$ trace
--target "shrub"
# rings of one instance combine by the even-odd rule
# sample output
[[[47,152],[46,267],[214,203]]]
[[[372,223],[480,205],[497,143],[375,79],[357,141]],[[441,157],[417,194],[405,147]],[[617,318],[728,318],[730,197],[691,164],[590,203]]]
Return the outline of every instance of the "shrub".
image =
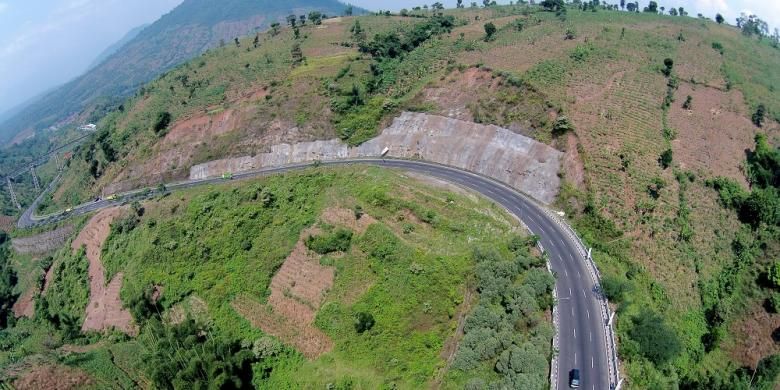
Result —
[[[723,45],[719,42],[713,42],[712,44],[712,48],[717,51],[722,55],[724,54],[724,49]]]
[[[373,328],[375,321],[373,316],[369,313],[364,312],[360,312],[356,315],[354,323],[354,327],[357,333],[361,334]]]
[[[172,120],[172,116],[169,112],[165,111],[158,114],[153,127],[154,132],[159,136],[164,136],[167,132],[167,130]]]
[[[780,312],[780,293],[776,292],[773,292],[769,297],[767,300],[767,307],[768,311],[772,313],[776,313]]]
[[[603,292],[607,298],[611,301],[615,303],[621,303],[623,300],[626,292],[630,291],[630,286],[627,281],[617,277],[606,276],[601,279],[601,287]]]
[[[671,166],[673,159],[673,151],[670,149],[666,149],[660,156],[659,160],[659,164],[665,169],[669,168]]]
[[[486,41],[493,39],[493,37],[497,30],[496,26],[491,22],[489,22],[483,25],[484,29],[486,35],[484,39]]]
[[[662,72],[666,77],[670,77],[672,72],[674,63],[673,59],[669,58],[665,58],[664,61],[664,69],[663,67]]]
[[[765,120],[766,108],[763,104],[759,104],[756,110],[752,116],[752,122],[758,127],[762,127],[763,124]]]
[[[681,344],[676,333],[667,325],[659,315],[649,309],[645,309],[632,319],[632,327],[629,332],[629,337],[639,345],[640,353],[655,365],[660,366],[668,362],[677,356],[681,350]]]
[[[690,110],[692,107],[692,97],[689,95],[688,95],[682,106],[683,109]]]
[[[341,228],[330,234],[311,236],[307,237],[305,241],[306,247],[315,252],[322,255],[334,252],[344,252],[348,250],[350,246],[353,233],[349,230]]]

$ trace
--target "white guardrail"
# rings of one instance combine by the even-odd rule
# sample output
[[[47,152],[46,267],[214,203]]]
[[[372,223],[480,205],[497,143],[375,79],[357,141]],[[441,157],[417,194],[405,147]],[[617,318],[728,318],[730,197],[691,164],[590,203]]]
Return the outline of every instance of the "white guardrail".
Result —
[[[604,324],[605,339],[610,385],[610,389],[619,389],[622,383],[620,379],[619,364],[612,313],[609,307],[607,297],[603,294],[600,283],[601,275],[592,257],[591,252],[569,225],[554,213],[543,207],[544,212],[562,228],[569,237],[572,242],[575,243],[588,269],[592,280],[597,289],[601,299],[599,299],[602,317]],[[555,322],[555,312],[553,319]]]

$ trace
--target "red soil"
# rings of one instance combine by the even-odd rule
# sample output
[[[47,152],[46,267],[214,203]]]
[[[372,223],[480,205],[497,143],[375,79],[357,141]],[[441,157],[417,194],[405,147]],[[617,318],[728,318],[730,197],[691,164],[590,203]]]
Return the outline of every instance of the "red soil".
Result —
[[[102,246],[109,234],[111,221],[120,214],[123,210],[116,208],[104,210],[95,215],[84,228],[73,242],[72,247],[74,251],[86,245],[86,254],[89,261],[90,296],[82,331],[95,330],[99,331],[108,330],[113,328],[129,334],[137,334],[137,329],[133,324],[132,318],[129,312],[123,308],[119,295],[122,283],[123,273],[119,273],[106,285],[105,271],[100,258]]]

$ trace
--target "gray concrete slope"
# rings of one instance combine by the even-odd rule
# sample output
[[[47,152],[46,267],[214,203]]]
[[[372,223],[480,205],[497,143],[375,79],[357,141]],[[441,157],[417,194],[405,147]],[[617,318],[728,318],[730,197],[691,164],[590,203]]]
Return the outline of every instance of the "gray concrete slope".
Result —
[[[477,192],[499,204],[523,221],[532,232],[540,237],[540,241],[549,256],[551,268],[556,274],[556,290],[558,297],[559,325],[558,383],[552,384],[553,389],[568,389],[569,371],[574,368],[581,369],[581,389],[596,390],[610,389],[610,378],[605,340],[605,323],[600,313],[602,296],[590,275],[585,259],[562,227],[536,202],[503,184],[491,179],[458,169],[420,161],[408,160],[356,159],[351,160],[323,162],[322,165],[366,164],[417,172],[442,179]],[[145,196],[141,190],[121,195],[119,199],[112,201],[102,200],[81,205],[70,212],[39,218],[33,216],[34,205],[23,214],[18,223],[21,228],[54,222],[75,215],[83,214],[124,203],[136,197]],[[310,163],[283,167],[266,169],[234,175],[234,180],[282,173],[313,166]],[[222,182],[221,178],[214,178],[174,183],[167,186],[168,191]]]

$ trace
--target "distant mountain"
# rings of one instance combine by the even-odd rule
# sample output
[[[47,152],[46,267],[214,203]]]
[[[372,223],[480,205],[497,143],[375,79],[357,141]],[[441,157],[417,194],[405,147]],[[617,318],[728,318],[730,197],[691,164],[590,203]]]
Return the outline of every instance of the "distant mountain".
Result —
[[[98,65],[74,80],[62,86],[26,107],[0,124],[0,142],[6,142],[20,132],[26,130],[40,130],[88,108],[97,102],[114,101],[130,95],[141,85],[151,80],[160,74],[218,44],[222,40],[228,40],[266,28],[276,21],[283,21],[286,16],[293,13],[298,15],[317,10],[327,15],[341,15],[348,6],[336,0],[288,0],[284,1],[264,0],[185,0],[182,4],[141,31]],[[363,12],[355,8],[354,13]]]
[[[132,40],[139,35],[142,30],[150,25],[148,23],[134,28],[128,32],[119,40],[108,47],[101,53],[92,62],[87,69],[90,70],[96,67],[109,57],[117,52],[126,44]]]

